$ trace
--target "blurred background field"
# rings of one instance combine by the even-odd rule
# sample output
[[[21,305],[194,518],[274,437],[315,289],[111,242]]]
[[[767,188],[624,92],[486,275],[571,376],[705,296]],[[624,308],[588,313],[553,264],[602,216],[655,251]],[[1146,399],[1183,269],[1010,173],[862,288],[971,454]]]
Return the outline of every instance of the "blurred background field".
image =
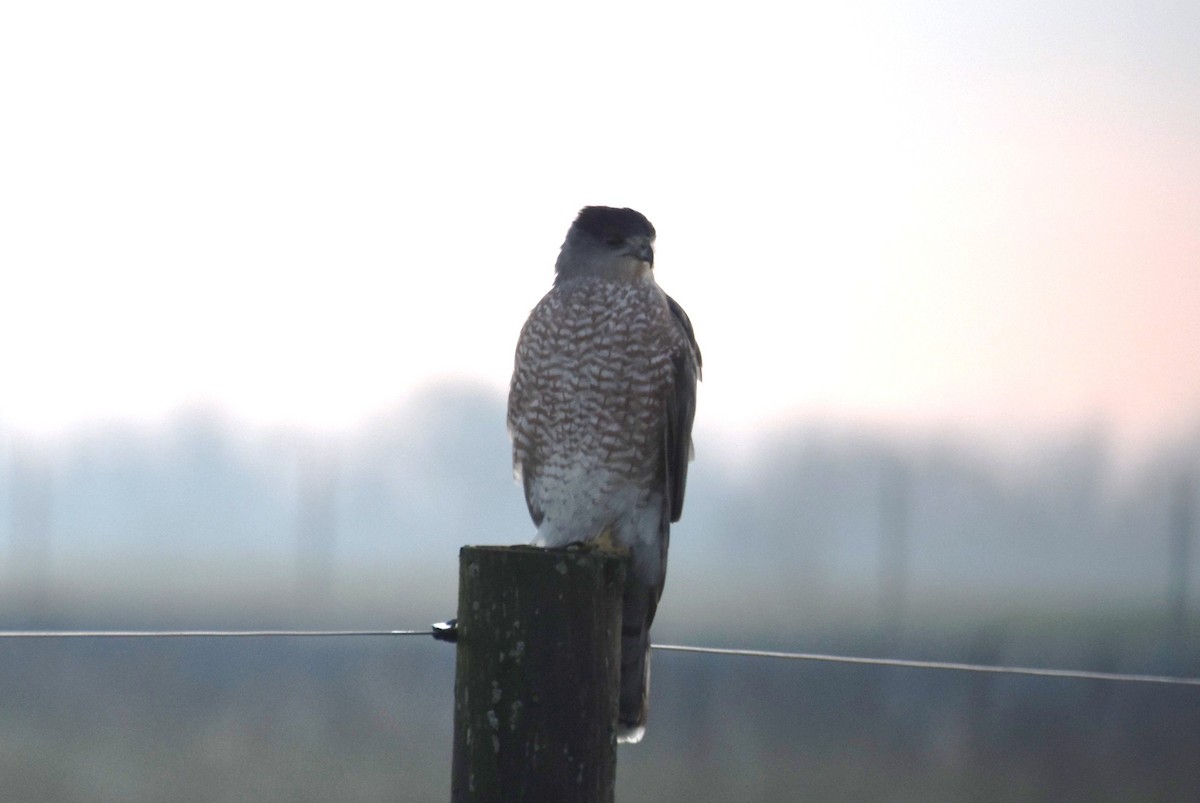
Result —
[[[811,427],[778,433],[746,448],[737,462],[714,457],[715,435],[693,468],[686,519],[673,531],[670,579],[655,631],[656,641],[1194,676],[1197,663],[1196,437],[1166,445],[1139,465],[1115,466],[1101,434],[1086,432],[1025,454],[1020,461],[958,441],[909,442]],[[357,432],[323,438],[236,426],[214,414],[191,413],[155,431],[118,428],[34,444],[6,441],[3,504],[4,627],[220,628],[269,627],[420,628],[454,614],[458,546],[527,541],[531,527],[509,474],[502,396],[474,386],[444,384]],[[647,741],[620,754],[621,800],[1187,800],[1200,793],[1200,696],[1190,689],[658,653],[654,662],[652,723]],[[327,640],[2,642],[0,773],[21,800],[312,800],[445,799],[448,787],[454,650],[429,638]]]

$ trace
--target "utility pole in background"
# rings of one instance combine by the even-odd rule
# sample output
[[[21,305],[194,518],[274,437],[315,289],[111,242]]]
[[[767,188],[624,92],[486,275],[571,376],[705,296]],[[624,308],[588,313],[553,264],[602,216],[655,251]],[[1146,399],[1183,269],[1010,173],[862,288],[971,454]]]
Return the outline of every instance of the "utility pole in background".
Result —
[[[18,603],[29,617],[38,618],[46,613],[49,602],[49,583],[51,551],[53,483],[51,468],[45,455],[37,447],[18,441],[13,443],[9,464],[10,514],[11,533],[9,570],[12,577],[12,584]]]
[[[1168,607],[1170,613],[1171,645],[1177,655],[1181,655],[1187,642],[1188,598],[1191,559],[1193,554],[1194,508],[1195,483],[1192,470],[1185,470],[1177,477],[1171,493],[1170,506],[1170,551]]]
[[[906,612],[910,555],[910,536],[911,479],[908,467],[898,458],[889,457],[883,462],[880,483],[879,512],[880,517],[879,586],[882,625],[885,641],[893,641],[901,628]]]
[[[334,444],[313,438],[303,443],[299,449],[297,469],[296,539],[297,595],[306,607],[321,606],[328,602],[332,589],[334,551],[337,533],[337,493],[339,481],[339,452]]]

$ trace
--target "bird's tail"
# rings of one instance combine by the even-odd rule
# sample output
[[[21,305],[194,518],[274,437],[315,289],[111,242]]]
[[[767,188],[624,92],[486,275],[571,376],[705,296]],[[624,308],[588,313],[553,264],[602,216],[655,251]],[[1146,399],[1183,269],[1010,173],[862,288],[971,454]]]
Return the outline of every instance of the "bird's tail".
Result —
[[[650,643],[649,628],[657,602],[652,591],[638,583],[632,582],[627,586],[623,603],[623,623],[621,639],[621,668],[617,741],[623,743],[638,743],[644,734],[647,715],[650,668]]]

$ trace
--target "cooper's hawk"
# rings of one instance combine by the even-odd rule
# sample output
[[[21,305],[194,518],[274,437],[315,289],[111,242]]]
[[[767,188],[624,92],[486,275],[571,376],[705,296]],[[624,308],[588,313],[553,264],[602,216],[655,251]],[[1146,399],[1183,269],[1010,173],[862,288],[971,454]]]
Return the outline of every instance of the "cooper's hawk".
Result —
[[[630,551],[630,569],[624,594],[618,739],[624,742],[638,742],[644,732],[649,674],[649,631],[664,584],[670,524],[681,518],[701,357],[687,314],[656,284],[653,273],[655,229],[643,215],[628,208],[586,207],[580,212],[567,234],[556,263],[554,286],[529,315],[518,342],[508,406],[508,425],[513,444],[514,469],[538,532],[534,544],[551,547],[600,542]]]

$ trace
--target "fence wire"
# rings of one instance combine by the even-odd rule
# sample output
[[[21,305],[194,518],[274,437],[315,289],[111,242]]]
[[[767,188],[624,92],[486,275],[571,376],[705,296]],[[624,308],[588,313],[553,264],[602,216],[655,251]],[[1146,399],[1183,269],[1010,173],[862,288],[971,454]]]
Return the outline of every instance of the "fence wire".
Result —
[[[786,652],[746,649],[703,647],[680,645],[654,644],[653,648],[657,650],[690,653],[768,658],[833,663],[966,672],[1122,682],[1133,683],[1152,683],[1172,685],[1200,686],[1200,678],[1194,678],[1148,674],[1119,673],[1047,668],[1007,666],[921,660],[848,656],[814,653]]]
[[[343,637],[432,635],[429,629],[421,630],[176,630],[64,630],[60,631],[44,630],[22,630],[0,631],[0,638],[52,639],[57,638],[249,638],[272,637]]]
[[[1069,679],[1184,686],[1200,686],[1200,678],[1163,675],[979,664],[954,662],[838,655],[832,654],[778,651],[667,644],[652,644],[657,651],[740,657],[765,658],[856,665]],[[379,629],[307,630],[298,629],[256,630],[14,630],[0,631],[0,639],[116,638],[123,639],[163,638],[170,639],[201,638],[276,638],[414,636],[431,636],[443,640],[446,627],[444,622],[431,629],[396,630]]]

